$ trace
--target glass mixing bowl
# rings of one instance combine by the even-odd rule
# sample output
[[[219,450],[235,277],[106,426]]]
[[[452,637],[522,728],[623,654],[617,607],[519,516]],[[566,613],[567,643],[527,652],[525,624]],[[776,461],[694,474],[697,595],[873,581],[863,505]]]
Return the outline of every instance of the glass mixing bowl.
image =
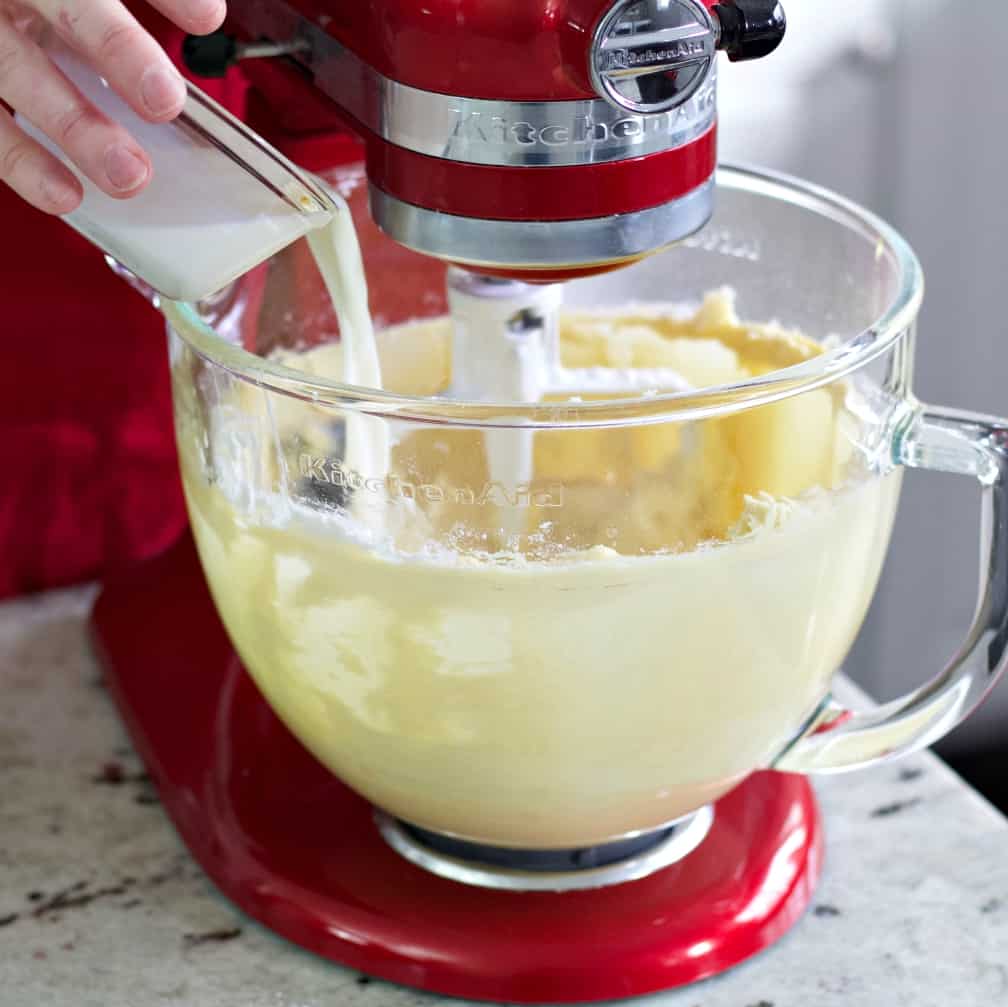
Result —
[[[358,220],[387,391],[379,392],[338,383],[338,326],[307,245],[299,241],[204,304],[166,303],[180,462],[195,539],[217,607],[238,652],[270,705],[317,758],[378,808],[421,829],[514,849],[552,849],[592,845],[651,830],[697,812],[758,769],[848,770],[931,743],[972,710],[1002,670],[1006,636],[1005,434],[1002,422],[922,407],[911,394],[914,325],[923,294],[921,268],[904,241],[881,221],[838,197],[790,179],[739,170],[721,170],[715,220],[698,236],[625,270],[569,284],[563,355],[577,363],[635,366],[668,353],[699,361],[711,387],[635,396],[615,392],[539,403],[455,401],[441,396],[451,379],[451,336],[445,316],[445,267],[385,240],[368,220],[361,173],[350,170],[328,179],[349,201]],[[886,552],[905,465],[973,476],[983,489],[983,566],[979,606],[960,653],[922,690],[880,709],[852,712],[830,698],[830,682],[863,622]],[[518,484],[491,475],[488,457],[510,442],[532,445],[532,477]],[[361,471],[347,445],[362,432],[388,437],[391,448],[381,470]],[[732,287],[738,319],[711,291]],[[620,339],[610,340],[613,308],[624,311]]]

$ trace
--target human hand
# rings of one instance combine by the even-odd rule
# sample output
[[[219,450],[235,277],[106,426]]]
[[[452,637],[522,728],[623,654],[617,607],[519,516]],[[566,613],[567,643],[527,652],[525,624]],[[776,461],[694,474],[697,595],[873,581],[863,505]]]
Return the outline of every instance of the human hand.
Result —
[[[90,180],[111,197],[127,198],[140,192],[151,177],[152,166],[146,153],[124,127],[110,119],[89,103],[51,60],[38,41],[48,29],[92,66],[141,118],[153,123],[172,121],[181,110],[186,97],[184,80],[163,50],[119,0],[0,0],[0,179],[32,205],[52,214],[66,214],[77,207],[83,194],[80,182],[60,161],[20,129],[4,103],[51,138]],[[218,29],[225,15],[225,0],[151,0],[153,6],[189,34],[205,34]]]

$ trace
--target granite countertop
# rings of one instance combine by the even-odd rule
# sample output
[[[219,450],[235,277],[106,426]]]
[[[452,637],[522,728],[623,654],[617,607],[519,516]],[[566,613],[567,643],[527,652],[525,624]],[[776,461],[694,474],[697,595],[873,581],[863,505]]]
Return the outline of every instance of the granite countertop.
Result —
[[[451,1001],[387,985],[314,958],[252,923],[219,896],[182,847],[126,739],[88,645],[85,622],[95,589],[74,589],[3,604],[0,613],[0,1003],[20,1007],[323,1007],[431,1007]],[[656,1007],[966,1007],[1008,1003],[1008,822],[929,753],[887,767],[817,782],[827,833],[826,869],[811,910],[778,946],[722,977],[643,1001]]]

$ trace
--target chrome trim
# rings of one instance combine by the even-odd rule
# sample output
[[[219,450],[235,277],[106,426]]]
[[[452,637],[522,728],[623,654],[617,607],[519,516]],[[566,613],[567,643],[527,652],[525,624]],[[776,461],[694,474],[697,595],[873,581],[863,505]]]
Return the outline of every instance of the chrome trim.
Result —
[[[308,50],[309,46],[304,39],[296,39],[287,42],[239,43],[236,47],[234,57],[236,61],[271,58],[282,56],[291,56]]]
[[[380,811],[375,811],[375,822],[382,837],[399,854],[417,866],[435,875],[468,885],[499,890],[557,892],[594,889],[642,879],[683,859],[697,848],[706,837],[713,823],[714,813],[709,805],[655,831],[656,845],[639,854],[603,867],[552,871],[512,869],[454,857],[440,852],[420,842],[395,819]],[[659,839],[663,832],[669,833],[665,839]],[[511,851],[519,858],[522,851]]]
[[[389,80],[383,86],[382,119],[375,131],[388,141],[420,153],[462,162],[515,167],[563,166],[602,163],[638,157],[680,147],[700,137],[713,125],[716,114],[716,93],[714,80],[679,108],[651,116],[629,114],[604,101],[514,102],[451,97],[418,90]]]
[[[289,56],[312,74],[316,85],[362,125],[391,144],[425,155],[459,162],[506,167],[548,167],[606,163],[658,153],[689,144],[709,130],[716,119],[716,78],[714,64],[695,90],[683,96],[676,107],[653,115],[636,114],[605,100],[523,102],[499,101],[452,96],[411,87],[385,77],[324,31],[281,0],[233,0],[230,13],[253,37],[266,38],[294,49]]]
[[[403,202],[371,184],[370,193],[371,216],[388,236],[419,252],[471,266],[505,267],[510,266],[527,269],[590,266],[636,258],[691,236],[709,220],[714,207],[714,179],[680,198],[653,208],[621,215],[564,221],[511,221],[471,218],[442,213]]]

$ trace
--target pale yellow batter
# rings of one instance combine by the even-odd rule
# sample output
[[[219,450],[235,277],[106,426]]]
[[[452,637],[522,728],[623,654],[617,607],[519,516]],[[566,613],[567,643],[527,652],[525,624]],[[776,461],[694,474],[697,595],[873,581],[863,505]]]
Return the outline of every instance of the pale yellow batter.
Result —
[[[198,412],[190,381],[175,382],[183,475],[196,539],[220,613],[249,671],[285,721],[325,764],[375,804],[420,825],[501,844],[542,846],[590,843],[673,819],[718,796],[776,754],[819,702],[861,623],[879,575],[898,494],[898,476],[875,477],[864,471],[856,449],[859,429],[840,385],[720,419],[634,428],[537,432],[530,486],[488,486],[482,432],[391,422],[390,474],[364,480],[342,464],[335,411],[238,384],[227,388],[208,420]],[[562,355],[568,366],[672,367],[697,387],[739,381],[815,355],[819,348],[793,332],[739,323],[728,297],[715,295],[693,316],[564,317]],[[436,320],[379,334],[382,375],[390,390],[429,395],[443,390],[450,377],[448,325]],[[285,360],[313,374],[340,375],[340,348],[334,344]]]

